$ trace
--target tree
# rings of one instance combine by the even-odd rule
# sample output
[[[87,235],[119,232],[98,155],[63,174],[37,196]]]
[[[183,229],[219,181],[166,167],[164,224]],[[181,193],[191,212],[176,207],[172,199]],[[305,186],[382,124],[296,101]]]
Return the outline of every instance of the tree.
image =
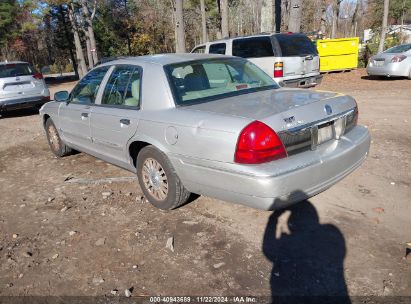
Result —
[[[301,26],[302,6],[302,0],[291,0],[290,10],[290,14],[288,26],[288,31],[295,32],[300,32]]]
[[[331,34],[331,38],[336,38],[337,36],[338,26],[338,22],[340,11],[340,5],[343,0],[336,0],[334,4],[332,6],[332,25]]]
[[[78,68],[78,73],[80,78],[81,78],[87,73],[87,69],[84,57],[84,55],[80,39],[79,28],[75,14],[76,10],[75,4],[71,3],[70,2],[69,10],[68,8],[69,19],[71,23],[73,35],[74,37],[74,42],[76,53]]]
[[[175,15],[176,21],[175,19],[176,35],[176,53],[183,53],[186,51],[185,48],[185,33],[184,28],[183,7],[183,0],[176,0],[176,11]]]
[[[97,0],[93,0],[93,7],[91,11],[88,6],[89,5],[87,1],[85,0],[81,0],[82,10],[83,8],[83,14],[85,22],[84,27],[84,32],[86,37],[89,44],[89,48],[88,52],[89,58],[89,66],[92,68],[98,62],[98,58],[96,42],[94,34],[93,25],[93,20],[95,16],[97,7]],[[90,57],[90,53],[91,51],[91,55]]]
[[[269,32],[273,31],[274,27],[274,9],[275,5],[274,0],[262,0],[261,7],[261,32]]]
[[[228,13],[228,0],[218,0],[220,1],[221,9],[221,29],[222,37],[229,37],[229,32]]]
[[[384,0],[384,11],[383,15],[381,32],[380,36],[380,40],[378,48],[378,53],[382,52],[384,49],[385,38],[387,27],[388,20],[389,6],[389,0]]]
[[[18,32],[18,28],[15,23],[17,8],[17,2],[14,0],[8,0],[0,2],[0,45],[2,57],[5,59],[7,59],[9,52],[8,44],[11,39],[16,36]]]
[[[206,0],[200,0],[200,5],[202,21],[202,43],[204,43],[208,41],[207,27],[206,18],[205,1]]]

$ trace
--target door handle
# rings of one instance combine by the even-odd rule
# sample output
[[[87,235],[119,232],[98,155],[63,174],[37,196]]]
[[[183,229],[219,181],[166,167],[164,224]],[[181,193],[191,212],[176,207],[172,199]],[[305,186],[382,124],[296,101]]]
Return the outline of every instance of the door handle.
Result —
[[[130,120],[128,119],[120,119],[120,124],[125,125],[130,125]]]
[[[82,120],[86,120],[88,117],[89,116],[88,113],[81,113],[81,118]]]
[[[314,59],[312,55],[309,55],[305,57],[305,60],[313,60]]]

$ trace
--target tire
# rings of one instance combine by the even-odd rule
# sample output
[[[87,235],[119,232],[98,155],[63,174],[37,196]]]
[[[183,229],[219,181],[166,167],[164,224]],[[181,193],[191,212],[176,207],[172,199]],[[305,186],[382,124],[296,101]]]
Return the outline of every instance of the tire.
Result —
[[[411,68],[409,74],[407,78],[410,80],[411,80]]]
[[[50,118],[46,121],[45,125],[45,129],[47,138],[50,148],[55,155],[59,157],[62,157],[68,155],[72,153],[72,149],[63,142],[60,137],[56,127],[55,126],[52,120]]]
[[[140,186],[145,196],[152,205],[160,209],[167,210],[174,209],[186,203],[188,200],[191,193],[186,190],[167,157],[164,153],[152,146],[145,146],[139,153],[136,160],[137,168],[137,175]]]

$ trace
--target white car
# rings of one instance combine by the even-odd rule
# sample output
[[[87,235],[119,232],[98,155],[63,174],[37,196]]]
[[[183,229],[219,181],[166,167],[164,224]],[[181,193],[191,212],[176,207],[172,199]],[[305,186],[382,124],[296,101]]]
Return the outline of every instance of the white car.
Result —
[[[195,47],[190,53],[201,53],[218,54],[242,57],[247,59],[256,65],[273,78],[279,85],[289,87],[301,87],[303,88],[312,87],[321,83],[322,77],[320,74],[320,61],[316,47],[310,39],[306,35],[298,33],[280,33],[276,34],[262,34],[258,35],[225,39],[206,43]]]

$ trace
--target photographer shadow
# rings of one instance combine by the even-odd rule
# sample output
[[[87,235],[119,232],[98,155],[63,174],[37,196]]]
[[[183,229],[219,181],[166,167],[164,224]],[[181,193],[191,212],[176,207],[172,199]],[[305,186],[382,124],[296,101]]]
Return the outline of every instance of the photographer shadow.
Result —
[[[274,211],[270,217],[265,232],[263,242],[263,253],[273,264],[270,282],[272,293],[272,303],[284,302],[279,300],[286,298],[286,303],[351,303],[348,293],[344,275],[344,261],[346,250],[344,236],[336,226],[329,224],[320,224],[318,213],[310,201],[306,200],[283,209]],[[304,192],[297,192],[292,195],[304,197]],[[287,202],[279,201],[276,205],[283,205]]]

